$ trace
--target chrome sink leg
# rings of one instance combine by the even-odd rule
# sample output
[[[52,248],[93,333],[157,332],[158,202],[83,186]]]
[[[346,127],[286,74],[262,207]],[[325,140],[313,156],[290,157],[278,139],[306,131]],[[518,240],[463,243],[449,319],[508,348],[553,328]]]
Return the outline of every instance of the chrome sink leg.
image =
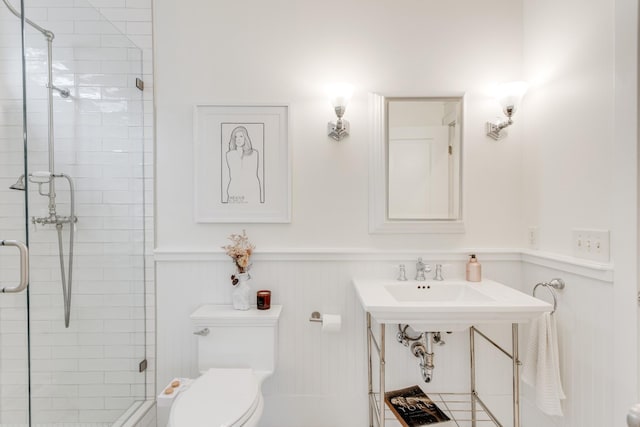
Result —
[[[369,407],[369,427],[373,427],[373,420],[374,416],[373,411],[373,405],[371,404],[371,400],[373,396],[372,375],[372,359],[371,326],[371,316],[369,312],[366,313],[367,333],[367,344],[368,366],[368,385]]]
[[[476,374],[475,370],[476,366],[475,353],[475,342],[474,329],[473,325],[469,330],[470,346],[470,369],[471,407],[471,423],[472,427],[477,427],[476,409],[477,411],[476,397],[477,393],[476,388]]]
[[[519,360],[518,337],[518,323],[512,323],[512,358],[513,380],[513,420],[514,418],[513,427],[520,427],[520,402],[519,398],[520,394],[519,389],[520,376],[519,369]]]
[[[380,422],[379,427],[385,427],[385,405],[384,401],[385,391],[385,373],[386,355],[385,346],[386,348],[385,339],[385,332],[386,324],[382,323],[380,325],[380,382],[380,395],[379,416]]]

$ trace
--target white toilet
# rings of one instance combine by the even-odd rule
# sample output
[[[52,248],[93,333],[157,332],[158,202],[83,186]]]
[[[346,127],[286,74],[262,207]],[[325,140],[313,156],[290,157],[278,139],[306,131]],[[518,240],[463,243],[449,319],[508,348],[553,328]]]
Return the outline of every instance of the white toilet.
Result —
[[[274,372],[277,358],[278,324],[282,306],[273,306],[268,310],[258,310],[254,308],[247,311],[234,310],[231,306],[205,305],[200,307],[190,316],[198,336],[198,365],[201,375],[184,391],[179,394],[172,406],[169,418],[169,427],[252,427],[257,425],[263,411],[262,381]]]

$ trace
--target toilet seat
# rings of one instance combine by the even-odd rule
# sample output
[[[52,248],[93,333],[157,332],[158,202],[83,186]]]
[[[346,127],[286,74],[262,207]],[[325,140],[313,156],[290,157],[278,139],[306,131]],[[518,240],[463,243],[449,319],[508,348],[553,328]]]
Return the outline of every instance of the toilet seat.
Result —
[[[173,427],[235,427],[242,426],[254,415],[257,408],[261,413],[262,405],[262,398],[258,381],[252,369],[237,369],[210,369],[194,381],[192,385],[178,396],[171,409],[169,425]]]

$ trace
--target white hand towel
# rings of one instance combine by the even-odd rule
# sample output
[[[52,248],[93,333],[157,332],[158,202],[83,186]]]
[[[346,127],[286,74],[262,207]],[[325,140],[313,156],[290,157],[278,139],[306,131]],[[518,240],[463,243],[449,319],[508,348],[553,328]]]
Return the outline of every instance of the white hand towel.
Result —
[[[556,324],[554,316],[549,313],[545,313],[538,318],[531,321],[529,337],[525,355],[522,377],[523,381],[536,389],[536,404],[540,410],[549,415],[563,416],[561,400],[566,398],[562,387],[560,375]]]

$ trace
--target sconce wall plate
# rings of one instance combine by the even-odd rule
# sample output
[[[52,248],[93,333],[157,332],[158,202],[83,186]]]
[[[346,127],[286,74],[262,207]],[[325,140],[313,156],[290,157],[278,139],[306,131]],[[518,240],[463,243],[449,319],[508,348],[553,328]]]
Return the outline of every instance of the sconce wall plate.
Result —
[[[343,119],[347,104],[351,98],[353,91],[352,85],[345,83],[336,83],[328,87],[327,90],[331,104],[333,107],[337,118],[336,122],[329,122],[327,130],[329,137],[336,141],[340,141],[344,138],[349,135],[350,126],[348,121]]]
[[[501,132],[501,130],[497,124],[489,122],[486,122],[486,134],[490,137],[497,141],[502,139],[506,136],[506,132]]]
[[[500,121],[496,123],[494,122],[486,122],[486,132],[488,136],[497,141],[504,139],[508,134],[504,129],[513,123],[511,119],[504,121]]]
[[[328,136],[329,136],[336,141],[339,141],[350,134],[350,123],[346,120],[342,119],[341,122],[342,124],[340,128],[338,128],[337,123],[329,122],[327,128]]]

